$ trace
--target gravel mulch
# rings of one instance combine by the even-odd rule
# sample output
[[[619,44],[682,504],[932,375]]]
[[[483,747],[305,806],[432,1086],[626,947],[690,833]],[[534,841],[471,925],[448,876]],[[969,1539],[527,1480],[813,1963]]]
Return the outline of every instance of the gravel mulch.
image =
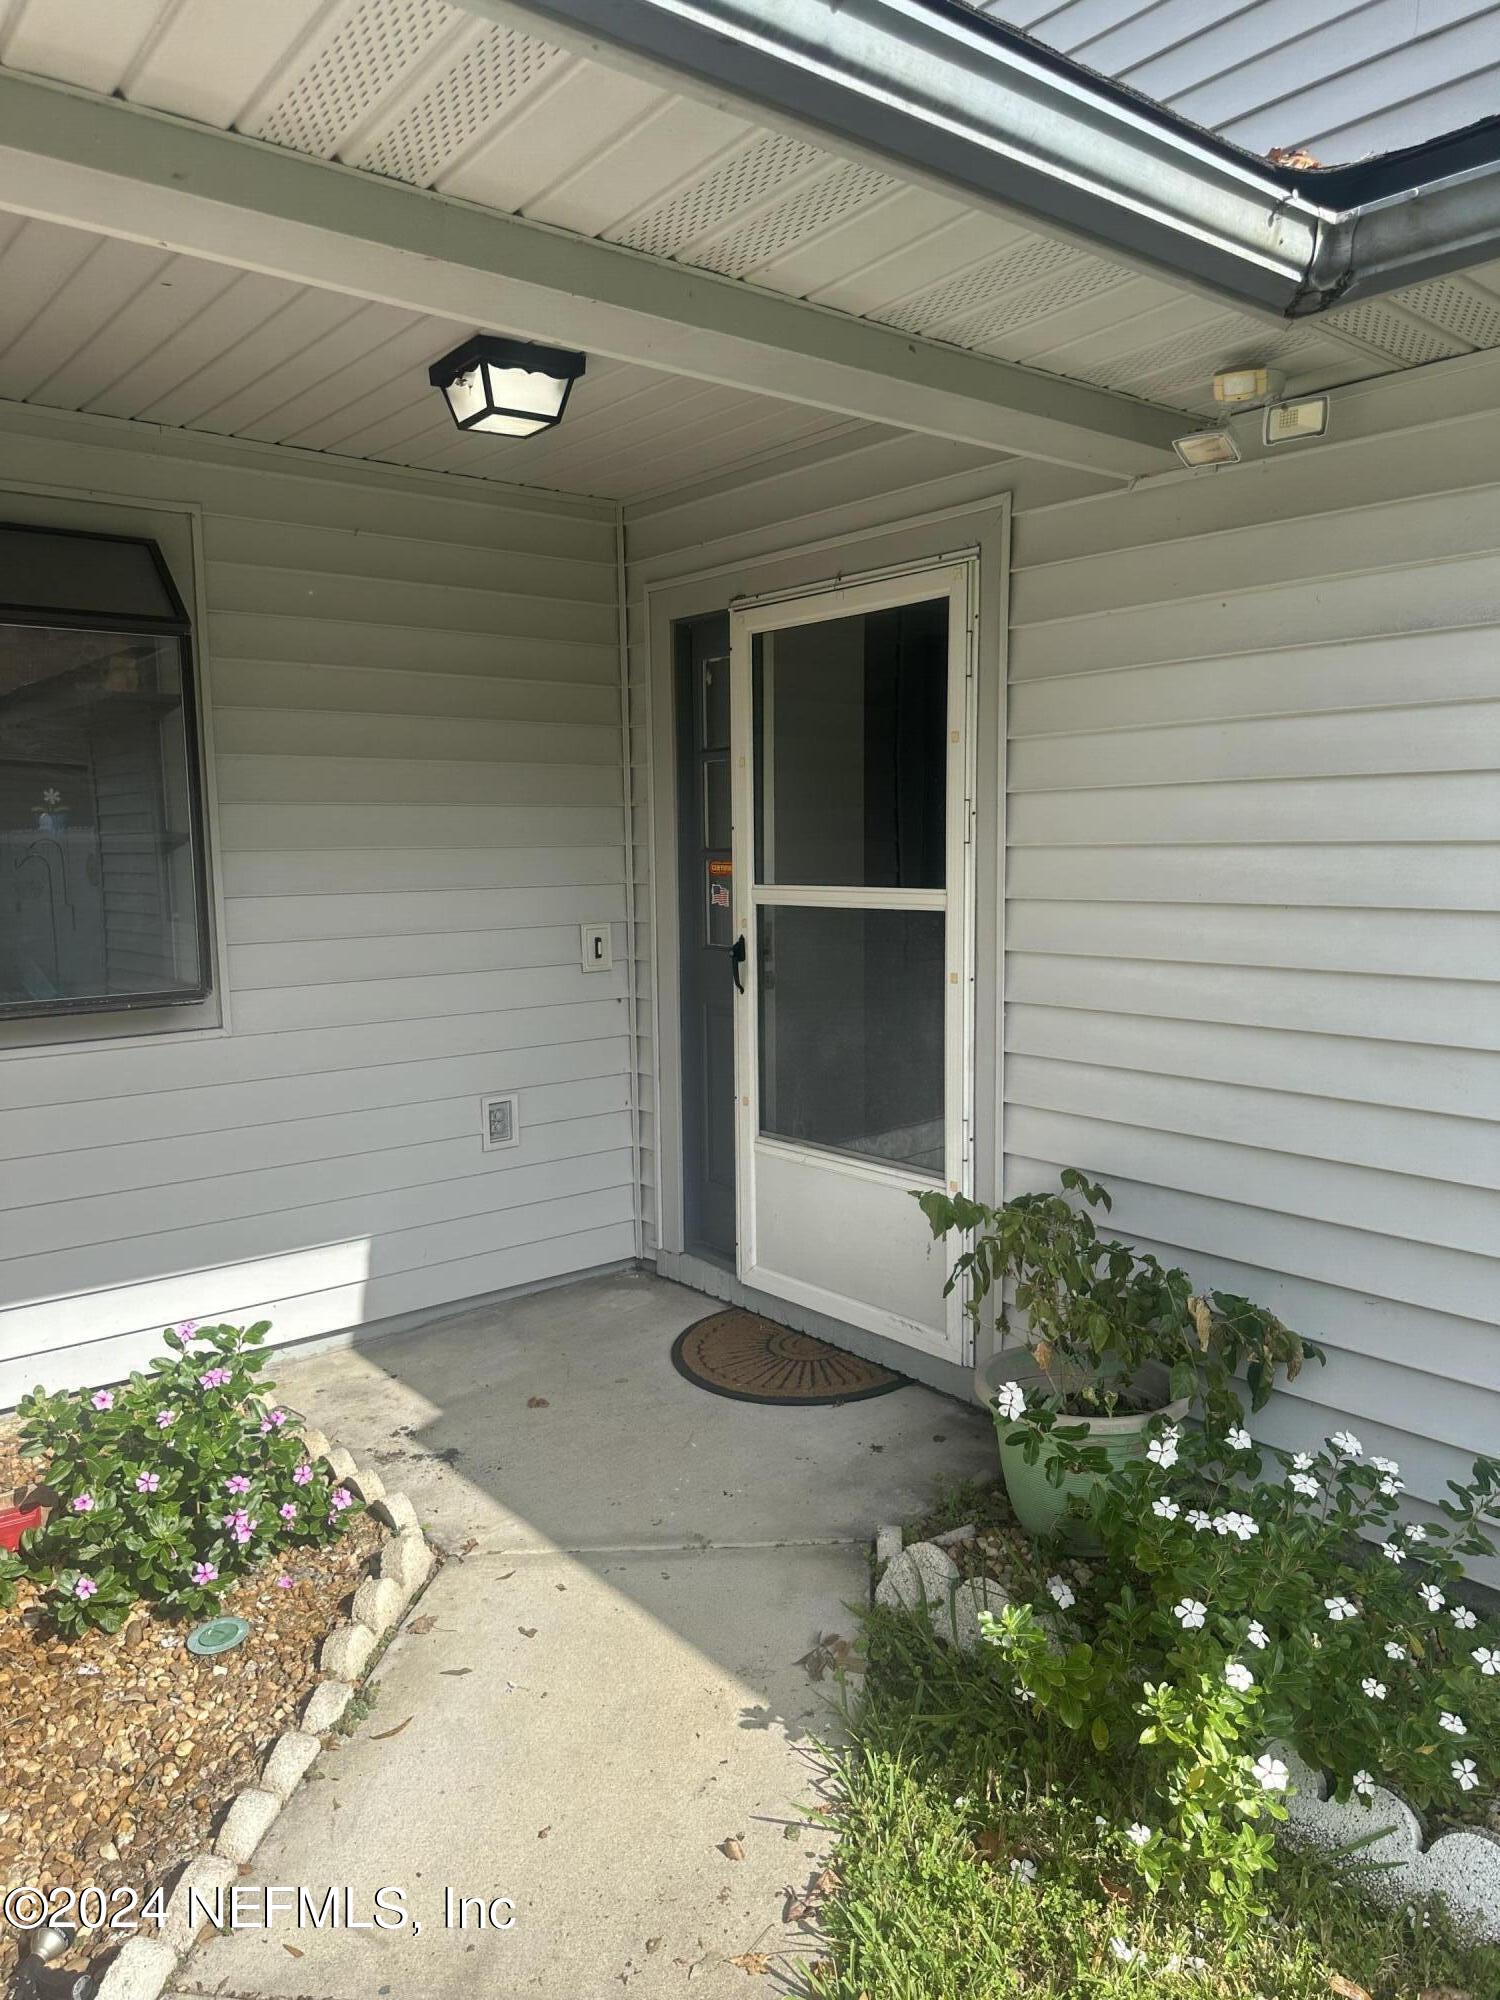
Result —
[[[193,1621],[170,1621],[140,1607],[115,1635],[94,1631],[72,1641],[49,1633],[33,1585],[22,1583],[14,1608],[0,1611],[0,1886],[133,1888],[143,1899],[181,1864],[210,1844],[219,1814],[240,1789],[254,1783],[265,1751],[294,1718],[319,1677],[315,1657],[321,1640],[346,1607],[382,1537],[377,1524],[361,1513],[338,1541],[249,1575],[224,1596],[224,1610],[250,1621],[251,1637],[218,1660],[196,1658],[184,1646]],[[0,1433],[0,1498],[36,1475],[22,1463],[13,1438]],[[7,1983],[20,1953],[16,1934],[0,1931],[0,1987]],[[92,1953],[85,1941],[61,1963],[83,1969]],[[100,1932],[93,1956],[114,1949],[120,1937]],[[276,1584],[283,1573],[294,1578],[290,1590]]]

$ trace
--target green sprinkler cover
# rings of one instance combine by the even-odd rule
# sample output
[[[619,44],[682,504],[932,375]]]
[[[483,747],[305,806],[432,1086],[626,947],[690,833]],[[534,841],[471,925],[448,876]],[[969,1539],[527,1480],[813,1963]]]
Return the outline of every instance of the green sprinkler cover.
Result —
[[[232,1649],[248,1636],[251,1627],[246,1620],[233,1616],[220,1616],[197,1626],[188,1636],[186,1642],[189,1651],[199,1656],[211,1657]]]

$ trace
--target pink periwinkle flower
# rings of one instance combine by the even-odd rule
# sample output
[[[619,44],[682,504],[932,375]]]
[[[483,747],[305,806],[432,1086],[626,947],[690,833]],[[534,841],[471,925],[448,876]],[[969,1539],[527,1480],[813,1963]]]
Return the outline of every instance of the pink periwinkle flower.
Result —
[[[249,1543],[258,1524],[256,1520],[242,1516],[236,1523],[231,1531],[235,1541],[242,1546]]]
[[[225,1481],[225,1490],[232,1494],[242,1494],[249,1491],[251,1482],[246,1475],[237,1474],[228,1477]]]
[[[106,1389],[102,1389],[94,1393],[91,1399],[92,1405],[95,1409],[102,1412],[112,1409],[114,1402],[113,1393]]]
[[[289,1523],[295,1521],[298,1515],[297,1505],[290,1501],[282,1503],[279,1509],[280,1518]]]
[[[77,1495],[71,1504],[72,1511],[79,1513],[85,1513],[93,1510],[95,1505],[94,1497],[86,1491]]]
[[[201,1587],[217,1580],[219,1575],[216,1565],[211,1562],[206,1561],[196,1564],[192,1572],[192,1581]]]
[[[192,1341],[196,1335],[198,1324],[195,1320],[189,1319],[182,1321],[174,1331],[174,1336],[178,1344],[185,1349]]]
[[[298,1465],[293,1472],[293,1480],[300,1486],[304,1486],[312,1481],[314,1474],[312,1463],[305,1462]]]
[[[280,1409],[273,1409],[264,1417],[260,1426],[261,1434],[266,1434],[273,1430],[281,1427],[287,1422],[287,1413]]]
[[[351,1506],[353,1502],[353,1497],[346,1488],[341,1486],[334,1489],[330,1496],[330,1502],[331,1514],[335,1515]]]
[[[224,1386],[231,1381],[231,1372],[223,1367],[213,1367],[201,1374],[199,1378],[200,1386],[206,1390]]]
[[[143,1472],[137,1476],[135,1483],[136,1490],[141,1493],[152,1493],[157,1491],[160,1485],[160,1476],[154,1472]]]
[[[284,1574],[276,1578],[276,1588],[284,1590],[290,1590],[293,1586],[293,1579],[290,1575]]]
[[[77,1599],[85,1601],[97,1593],[98,1586],[94,1579],[86,1575],[80,1575],[73,1586],[73,1593]]]
[[[163,1409],[157,1413],[156,1420],[157,1427],[164,1430],[169,1428],[176,1422],[177,1412],[171,1409]]]

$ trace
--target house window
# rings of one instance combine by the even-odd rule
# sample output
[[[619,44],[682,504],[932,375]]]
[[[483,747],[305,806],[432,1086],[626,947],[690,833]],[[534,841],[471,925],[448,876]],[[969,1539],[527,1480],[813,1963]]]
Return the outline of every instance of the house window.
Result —
[[[211,986],[205,867],[189,618],[158,546],[150,540],[0,524],[0,1018],[169,1006],[203,1000]]]

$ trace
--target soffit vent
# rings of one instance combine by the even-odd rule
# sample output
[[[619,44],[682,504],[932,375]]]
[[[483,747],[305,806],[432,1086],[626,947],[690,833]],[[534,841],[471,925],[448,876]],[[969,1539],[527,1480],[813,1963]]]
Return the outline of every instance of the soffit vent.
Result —
[[[1333,310],[1325,316],[1330,328],[1347,333],[1405,366],[1418,366],[1465,351],[1465,343],[1394,310],[1384,302],[1369,300]]]
[[[789,179],[827,161],[830,156],[783,133],[765,133],[703,177],[612,233],[612,239],[632,248],[660,256],[675,256],[698,239],[729,223],[737,213],[764,199]]]
[[[1402,290],[1393,295],[1392,303],[1410,310],[1471,347],[1485,349],[1500,346],[1500,300],[1470,284],[1447,278],[1438,278]]]
[[[458,16],[443,0],[361,0],[274,102],[256,112],[243,128],[255,137],[318,157],[332,158],[344,138],[369,114],[392,84]]]
[[[1216,367],[1277,364],[1313,342],[1313,334],[1303,329],[1272,330],[1251,324],[1238,315],[1221,316],[1186,332],[1123,355],[1115,355],[1076,370],[1080,379],[1113,385],[1182,408],[1212,405],[1209,378]]]
[[[430,187],[456,158],[504,110],[539,81],[544,73],[564,60],[563,51],[540,40],[512,30],[491,26],[473,41],[421,97],[349,157],[351,162],[420,187]]]
[[[739,276],[768,263],[799,242],[833,225],[851,212],[896,190],[901,184],[874,169],[850,162],[837,164],[829,174],[787,196],[695,257],[696,262],[727,275]]]
[[[1130,282],[1136,274],[1125,267],[1091,257],[1085,258],[1032,288],[1003,296],[978,314],[943,328],[943,338],[969,348],[985,345],[1032,322],[1064,311]]]
[[[923,332],[939,327],[944,322],[991,303],[1003,293],[1032,282],[1077,258],[1075,247],[1051,238],[1027,237],[1014,244],[1004,252],[872,315],[880,320],[908,331]]]

